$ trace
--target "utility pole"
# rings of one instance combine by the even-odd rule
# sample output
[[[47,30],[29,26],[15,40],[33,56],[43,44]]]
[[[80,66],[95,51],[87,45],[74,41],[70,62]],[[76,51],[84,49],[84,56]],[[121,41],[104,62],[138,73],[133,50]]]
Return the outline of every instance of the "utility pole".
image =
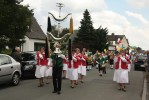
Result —
[[[57,5],[55,6],[59,7],[59,20],[61,17],[61,10],[63,6],[64,8],[64,4],[60,3],[56,3]],[[61,28],[60,24],[60,20],[58,23],[58,38],[60,33],[60,26]]]

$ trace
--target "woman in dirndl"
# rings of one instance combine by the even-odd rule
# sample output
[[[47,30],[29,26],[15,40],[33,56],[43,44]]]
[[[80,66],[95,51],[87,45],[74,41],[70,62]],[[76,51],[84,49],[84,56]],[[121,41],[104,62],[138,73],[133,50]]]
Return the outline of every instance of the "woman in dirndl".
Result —
[[[78,76],[80,79],[81,69],[81,62],[82,54],[80,53],[80,49],[78,48],[76,48],[76,52],[75,52],[74,56],[78,58],[77,62],[78,66],[78,72],[79,76]]]
[[[84,80],[84,76],[86,76],[86,68],[87,64],[86,61],[88,57],[85,55],[85,51],[82,51],[81,65],[80,70],[81,71],[80,74],[80,82],[83,83],[84,83],[83,78]]]
[[[68,77],[69,81],[70,79],[71,84],[71,88],[74,88],[76,84],[77,86],[78,82],[77,84],[78,76],[78,66],[79,66],[77,62],[78,58],[78,57],[75,56],[75,51],[73,51],[72,56],[72,60],[69,60],[68,67],[68,75],[67,73]]]
[[[122,90],[122,91],[126,92],[126,88],[125,84],[129,82],[128,77],[128,68],[127,61],[125,56],[125,52],[122,51],[121,54],[117,54],[114,59],[115,66],[115,70],[114,74],[113,81],[116,81],[117,82],[119,86],[118,90]]]
[[[45,56],[44,47],[43,47],[39,49],[41,50],[39,51],[37,51],[36,56],[37,61],[35,74],[36,78],[40,79],[39,80],[39,84],[38,87],[43,87],[44,83],[43,80],[45,76],[47,68],[48,61],[46,57]]]

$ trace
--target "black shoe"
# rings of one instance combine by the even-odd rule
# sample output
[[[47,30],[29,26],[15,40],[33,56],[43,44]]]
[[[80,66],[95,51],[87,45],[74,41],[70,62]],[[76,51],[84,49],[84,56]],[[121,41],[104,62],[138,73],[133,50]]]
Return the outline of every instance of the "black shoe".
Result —
[[[56,93],[60,95],[62,93],[59,91]]]
[[[53,91],[52,93],[57,93],[57,91]]]
[[[125,92],[126,92],[126,89],[122,88],[122,91]]]
[[[106,74],[106,72],[103,72],[103,74]]]
[[[74,88],[74,86],[69,86],[72,88]]]
[[[43,84],[39,84],[38,87],[43,87]]]
[[[76,85],[78,85],[78,83],[73,83]]]

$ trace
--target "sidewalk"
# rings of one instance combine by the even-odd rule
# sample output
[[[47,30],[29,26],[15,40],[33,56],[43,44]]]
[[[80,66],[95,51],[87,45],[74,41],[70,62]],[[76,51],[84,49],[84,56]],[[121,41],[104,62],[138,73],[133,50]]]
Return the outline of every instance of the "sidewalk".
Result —
[[[148,93],[149,89],[149,73],[146,73],[145,71],[144,78],[144,82],[142,96],[142,100],[149,100],[149,91]]]

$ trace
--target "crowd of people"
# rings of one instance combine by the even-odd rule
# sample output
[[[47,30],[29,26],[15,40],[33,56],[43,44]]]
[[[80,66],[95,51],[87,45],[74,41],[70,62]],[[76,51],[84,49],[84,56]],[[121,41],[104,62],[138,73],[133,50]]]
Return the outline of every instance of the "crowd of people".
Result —
[[[84,83],[84,77],[86,76],[87,72],[88,70],[89,72],[92,68],[93,67],[97,68],[99,72],[99,76],[103,77],[103,74],[106,74],[106,68],[108,67],[112,69],[115,69],[113,80],[117,82],[119,86],[118,90],[126,91],[126,83],[129,83],[129,77],[128,73],[130,72],[131,66],[131,58],[129,53],[127,49],[126,51],[114,52],[109,51],[107,52],[100,52],[97,50],[95,54],[84,48],[82,51],[78,48],[72,50],[72,58],[71,60],[69,59],[68,50],[62,51],[60,49],[60,45],[61,44],[57,43],[55,45],[55,50],[53,53],[50,49],[49,52],[49,58],[46,58],[44,50],[44,48],[41,48],[37,53],[36,60],[37,58],[37,65],[35,75],[39,80],[39,84],[38,87],[43,87],[44,85],[43,79],[46,77],[46,81],[47,85],[50,81],[50,77],[52,77],[53,81],[53,85],[54,89],[53,88],[53,93],[61,94],[61,89],[62,79],[69,79],[70,81],[70,87],[74,89],[77,84],[78,86],[78,82]]]
[[[78,48],[74,48],[76,49],[72,50],[72,59],[69,59],[68,50],[62,51],[60,49],[61,45],[57,42],[54,46],[55,47],[55,51],[51,52],[53,51],[49,50],[49,57],[47,58],[45,54],[45,49],[44,47],[40,48],[40,50],[36,52],[36,59],[37,61],[35,75],[37,79],[38,77],[39,82],[38,87],[42,87],[44,86],[44,82],[47,84],[49,84],[52,78],[53,84],[53,93],[61,94],[61,91],[62,79],[66,79],[70,80],[70,88],[75,88],[78,83],[79,82],[84,83],[84,78],[87,74],[87,71],[91,71],[94,66],[99,72],[99,76],[101,77],[107,73],[106,68],[108,67],[111,69],[115,69],[113,79],[113,81],[117,82],[118,86],[119,86],[118,90],[120,90],[126,92],[126,84],[129,83],[129,73],[131,68],[131,64],[134,60],[134,56],[130,54],[128,50],[122,50],[118,52],[117,50],[116,52],[110,51],[104,52],[100,52],[97,50],[95,54],[84,48],[81,50]],[[18,61],[20,62],[20,54],[18,57],[17,54],[19,52],[19,48],[17,47],[14,53],[12,53],[12,57],[13,57]]]

